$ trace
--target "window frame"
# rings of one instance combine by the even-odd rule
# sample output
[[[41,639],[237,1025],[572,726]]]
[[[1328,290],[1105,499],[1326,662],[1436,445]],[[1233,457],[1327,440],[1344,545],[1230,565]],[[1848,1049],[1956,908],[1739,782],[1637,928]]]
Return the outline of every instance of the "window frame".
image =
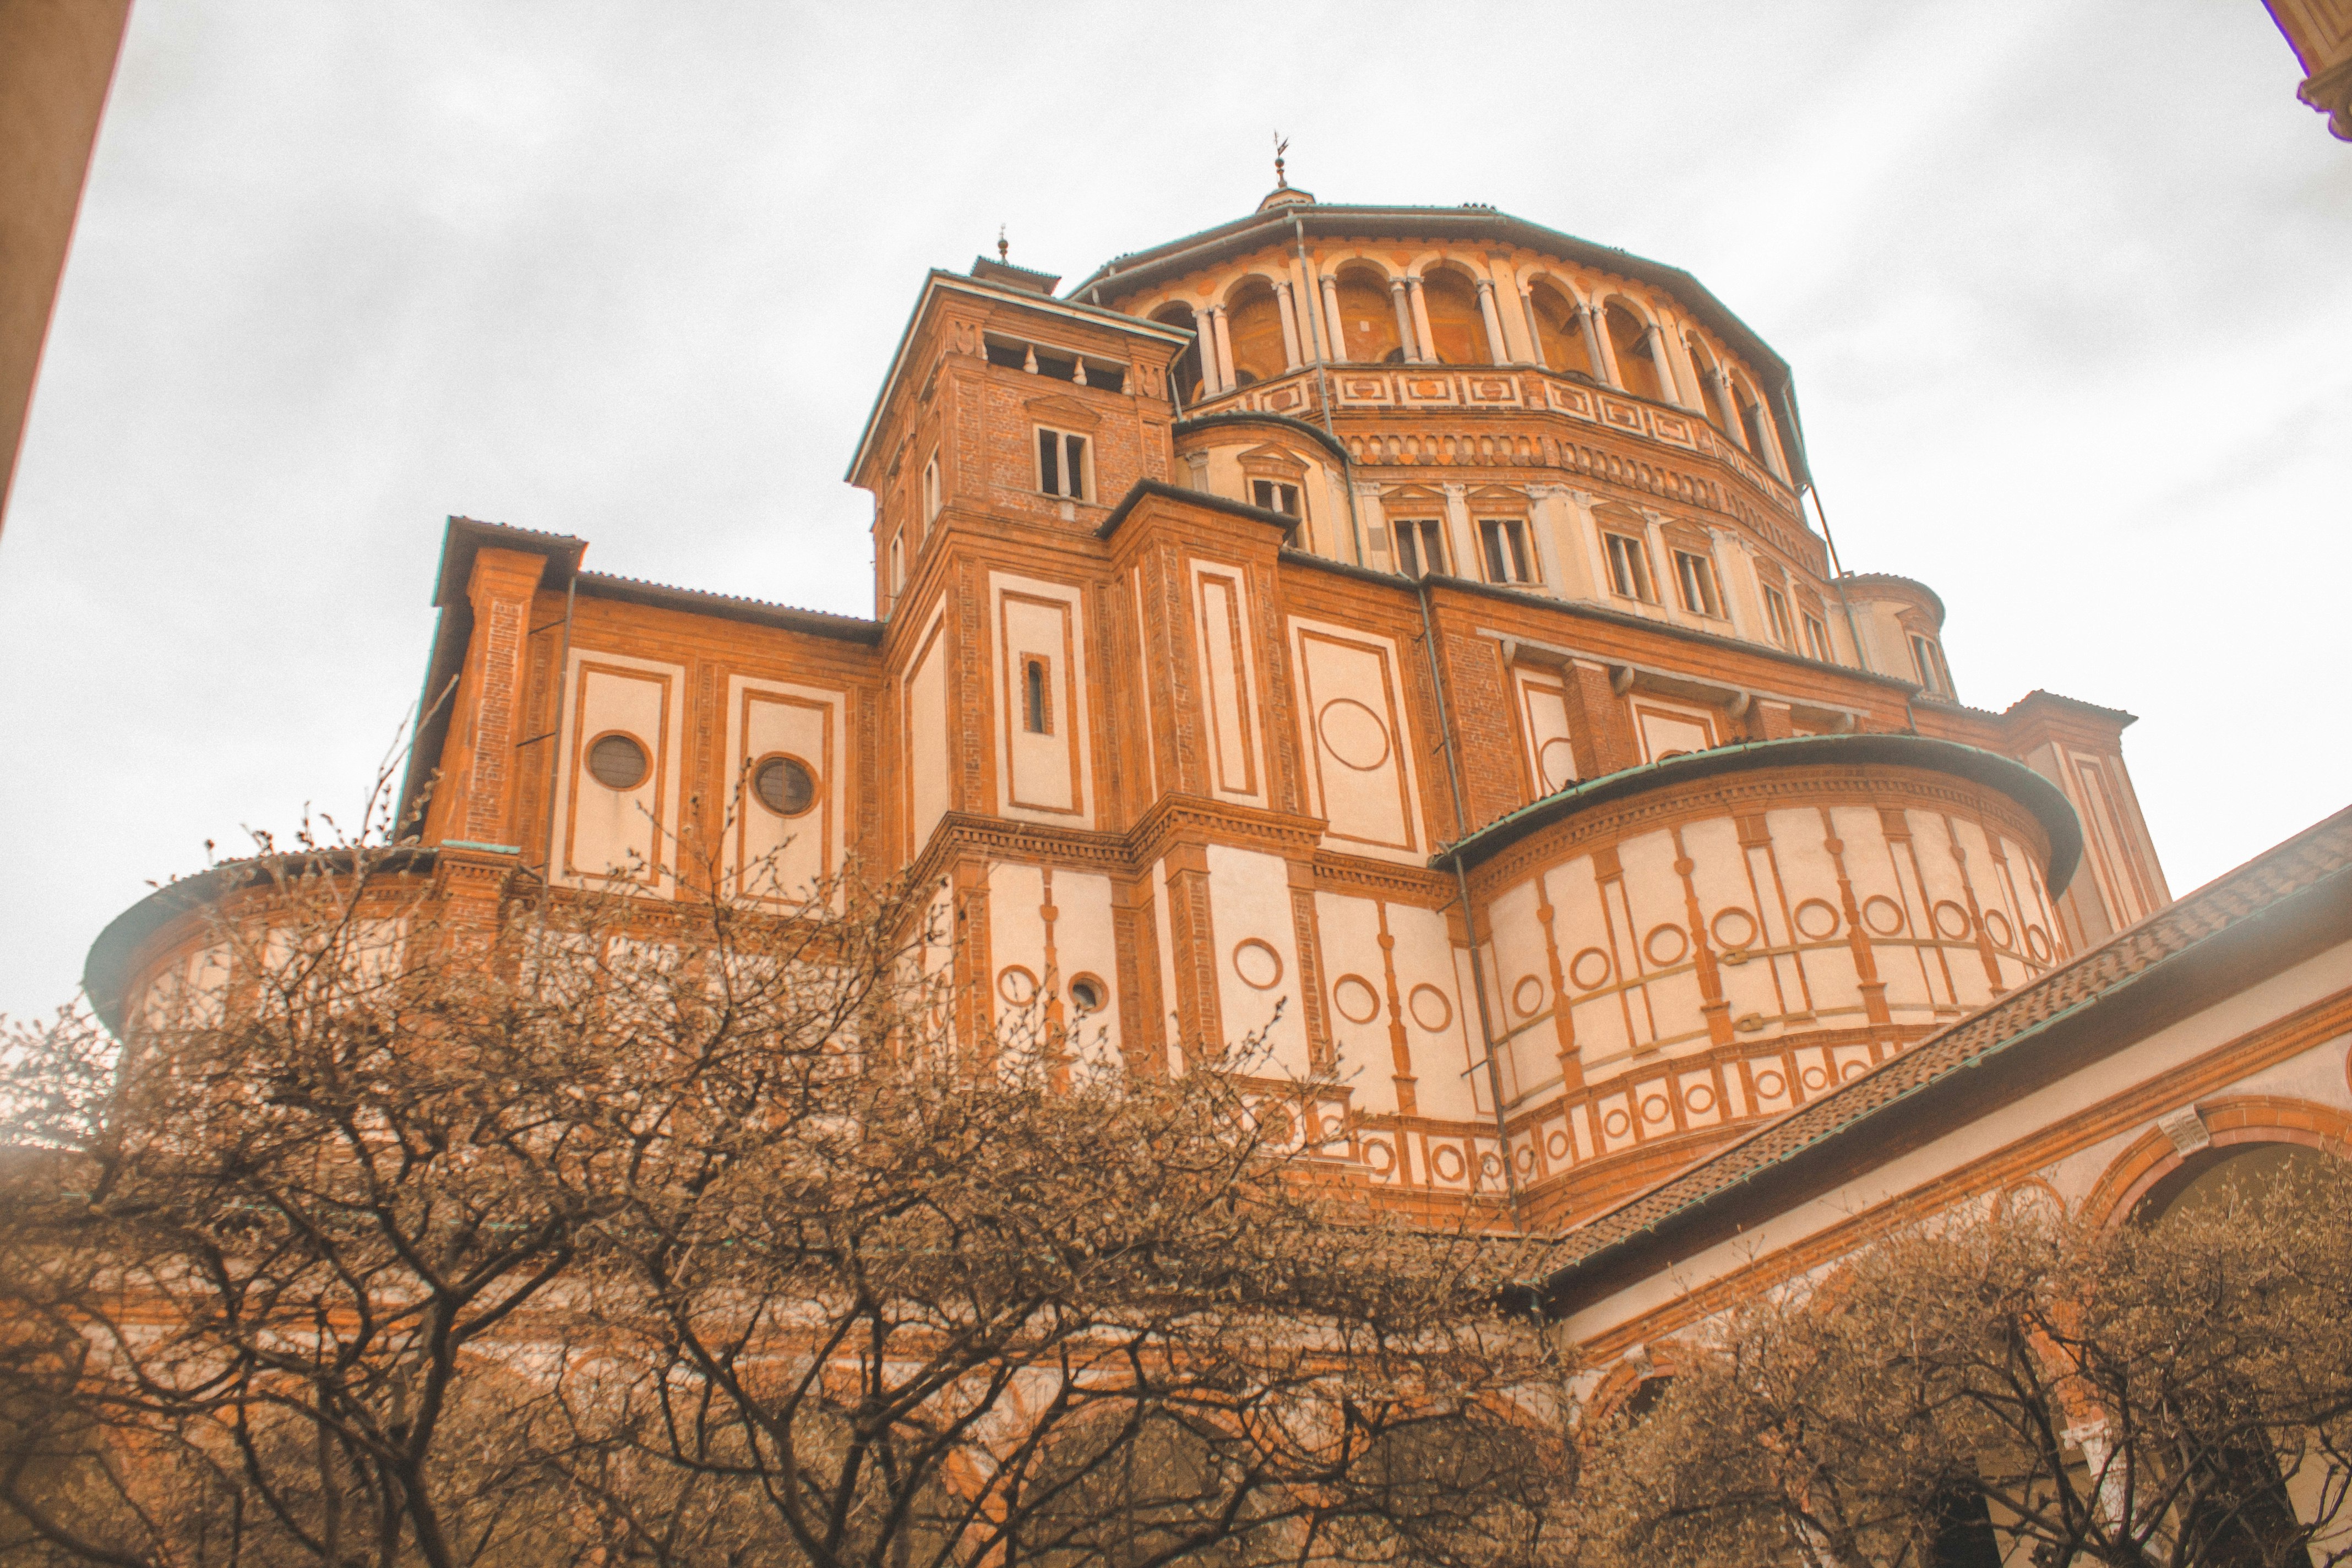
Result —
[[[1833,664],[1838,663],[1826,619],[1801,610],[1804,631],[1807,655],[1821,662]]]
[[[1646,541],[1631,533],[1605,528],[1601,531],[1612,591],[1615,595],[1641,603],[1657,605],[1654,576],[1648,561]]]
[[[1033,445],[1036,492],[1055,499],[1089,504],[1096,490],[1093,481],[1091,437],[1085,434],[1038,423],[1034,427],[1039,439]],[[1055,481],[1073,484],[1075,489],[1061,489],[1048,483],[1047,451],[1054,452]],[[1076,465],[1071,461],[1075,447]]]
[[[1024,652],[1020,658],[1022,671],[1022,731],[1025,733],[1050,737],[1055,732],[1052,721],[1052,660],[1049,655]]]
[[[1252,504],[1297,521],[1304,521],[1304,492],[1302,487],[1289,480],[1252,476],[1250,479]],[[1258,499],[1261,489],[1270,492],[1272,503]],[[1286,491],[1293,505],[1286,507],[1279,504]]]
[[[1715,620],[1727,620],[1721,586],[1711,554],[1673,546],[1678,595],[1686,613]]]
[[[923,510],[922,521],[926,529],[936,520],[944,504],[937,451],[927,459],[922,477]]]
[[[1759,582],[1767,629],[1775,645],[1793,653],[1798,648],[1796,627],[1786,595],[1772,584]]]
[[[1489,583],[1508,586],[1530,586],[1542,583],[1540,565],[1527,518],[1508,515],[1477,519],[1475,523],[1480,552],[1480,563]]]
[[[1918,668],[1923,688],[1931,694],[1947,699],[1955,697],[1947,663],[1937,638],[1927,634],[1910,630],[1908,636],[1915,664]]]
[[[1410,518],[1390,520],[1392,551],[1398,563],[1399,574],[1418,580],[1433,575],[1446,575],[1444,527],[1442,518]],[[1427,542],[1435,542],[1437,558],[1433,561],[1419,560]],[[1408,554],[1415,558],[1412,564],[1407,563]]]

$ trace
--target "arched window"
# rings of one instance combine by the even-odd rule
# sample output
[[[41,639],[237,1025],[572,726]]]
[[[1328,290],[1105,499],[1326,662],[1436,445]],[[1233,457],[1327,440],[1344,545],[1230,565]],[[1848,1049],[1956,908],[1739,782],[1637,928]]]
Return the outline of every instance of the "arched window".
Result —
[[[1422,288],[1434,358],[1447,364],[1486,365],[1494,363],[1473,284],[1461,274],[1447,268],[1436,268],[1423,276]]]
[[[1648,348],[1648,325],[1622,305],[1612,301],[1604,309],[1603,319],[1622,389],[1636,395],[1658,401],[1664,401],[1655,363]]]
[[[1046,659],[1040,656],[1030,656],[1024,660],[1024,727],[1029,733],[1051,734],[1050,684]]]
[[[1347,361],[1358,363],[1396,363],[1403,358],[1391,292],[1384,278],[1367,267],[1340,271],[1336,283]]]
[[[1528,292],[1537,334],[1545,367],[1556,372],[1577,373],[1598,379],[1598,368],[1592,364],[1579,310],[1560,290],[1546,281],[1534,284]]]
[[[1171,383],[1182,405],[1190,406],[1200,402],[1203,393],[1201,349],[1198,336],[1177,358],[1171,371]],[[1192,310],[1181,303],[1171,303],[1160,309],[1151,318],[1157,323],[1197,333],[1206,325]]]
[[[1227,335],[1233,353],[1234,384],[1244,387],[1285,374],[1288,364],[1278,307],[1272,288],[1264,278],[1252,277],[1240,283],[1227,303]]]
[[[1727,394],[1737,405],[1741,429],[1745,432],[1749,451],[1760,461],[1770,462],[1770,452],[1765,434],[1766,416],[1760,403],[1742,382],[1727,385]]]
[[[1705,414],[1709,420],[1727,434],[1735,434],[1734,416],[1729,405],[1730,388],[1710,354],[1696,338],[1685,336],[1685,348],[1701,390]]]

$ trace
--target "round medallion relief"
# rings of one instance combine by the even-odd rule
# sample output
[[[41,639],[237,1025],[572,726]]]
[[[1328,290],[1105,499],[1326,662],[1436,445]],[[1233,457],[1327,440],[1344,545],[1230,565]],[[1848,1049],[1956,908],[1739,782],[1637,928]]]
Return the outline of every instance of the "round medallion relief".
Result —
[[[1744,949],[1752,943],[1759,931],[1754,917],[1743,908],[1732,906],[1719,910],[1714,917],[1709,928],[1716,942],[1721,947],[1733,950]]]
[[[1682,927],[1670,923],[1662,923],[1652,930],[1644,940],[1643,949],[1652,963],[1662,967],[1670,967],[1681,961],[1689,947],[1688,936]]]
[[[1777,1071],[1766,1070],[1756,1074],[1754,1082],[1757,1094],[1761,1099],[1777,1099],[1785,1093],[1788,1086],[1782,1075]]]
[[[1808,1066],[1801,1069],[1801,1078],[1803,1086],[1810,1090],[1817,1090],[1826,1086],[1830,1080],[1827,1068],[1818,1066]]]
[[[1362,1145],[1362,1158],[1365,1164],[1377,1175],[1385,1175],[1392,1170],[1396,1163],[1394,1153],[1384,1142],[1368,1141]]]
[[[1026,1006],[1035,998],[1038,987],[1037,977],[1024,967],[1016,964],[1005,967],[1000,973],[997,985],[1000,994],[1006,1002],[1015,1006]]]
[[[2037,963],[2047,963],[2052,956],[2053,949],[2048,935],[2038,924],[2026,927],[2026,949],[2030,956]]]
[[[1932,912],[1935,925],[1938,933],[1948,939],[1957,941],[1968,938],[1973,924],[1967,910],[1956,901],[1947,900],[1937,902]]]
[[[1285,969],[1281,958],[1272,946],[1262,940],[1252,938],[1236,944],[1233,952],[1231,961],[1235,973],[1246,984],[1254,988],[1264,990],[1272,988],[1280,983]]]
[[[1513,1005],[1521,1016],[1533,1016],[1541,1006],[1544,999],[1545,986],[1543,981],[1532,973],[1522,978],[1514,988],[1512,994]]]
[[[1333,988],[1333,1002],[1336,1012],[1349,1021],[1359,1025],[1371,1022],[1378,1015],[1380,1004],[1379,994],[1370,984],[1361,976],[1349,974],[1339,978]]]
[[[1444,1031],[1453,1019],[1452,1005],[1444,994],[1433,985],[1423,984],[1415,986],[1409,995],[1407,1006],[1413,1018],[1423,1029],[1433,1032]]]
[[[2005,914],[1997,910],[1986,911],[1982,916],[1983,929],[1995,946],[2005,950],[2012,948],[2014,941],[2014,929]]]
[[[1439,1144],[1431,1151],[1430,1163],[1433,1172],[1441,1180],[1456,1181],[1463,1176],[1466,1169],[1466,1163],[1460,1151],[1452,1145]]]
[[[1662,1095],[1653,1095],[1644,1099],[1641,1108],[1644,1122],[1660,1123],[1668,1120],[1671,1108],[1666,1099]]]
[[[1623,1136],[1631,1128],[1631,1118],[1623,1109],[1612,1109],[1603,1117],[1602,1129],[1605,1135],[1612,1138]]]
[[[1611,977],[1613,966],[1609,954],[1597,947],[1589,947],[1577,953],[1570,966],[1570,977],[1580,989],[1591,990],[1604,984]]]
[[[1864,903],[1862,912],[1864,924],[1876,935],[1890,937],[1899,934],[1906,929],[1906,921],[1902,907],[1885,895],[1874,895]]]
[[[1844,1064],[1841,1069],[1840,1076],[1842,1079],[1850,1080],[1862,1075],[1867,1068],[1868,1064],[1860,1060],[1850,1060]]]
[[[1350,698],[1336,698],[1326,703],[1318,716],[1317,728],[1328,752],[1343,764],[1358,771],[1370,771],[1381,765],[1390,756],[1390,741],[1387,727],[1378,715],[1366,705]]]
[[[1555,1129],[1548,1134],[1545,1146],[1548,1153],[1554,1161],[1566,1158],[1570,1151],[1570,1138],[1563,1130]]]
[[[1821,899],[1809,899],[1799,904],[1792,914],[1799,932],[1811,940],[1821,941],[1835,935],[1841,923],[1841,916],[1834,907]]]
[[[1687,1109],[1694,1113],[1705,1114],[1714,1107],[1716,1099],[1712,1087],[1703,1084],[1696,1084],[1687,1088],[1685,1097]]]

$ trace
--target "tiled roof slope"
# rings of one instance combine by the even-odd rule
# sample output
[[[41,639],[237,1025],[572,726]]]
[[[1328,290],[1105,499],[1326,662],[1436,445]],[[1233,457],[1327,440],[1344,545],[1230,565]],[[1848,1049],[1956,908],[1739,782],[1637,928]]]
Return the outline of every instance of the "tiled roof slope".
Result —
[[[2352,808],[2347,808],[2189,895],[2054,972],[1921,1042],[1917,1046],[1565,1235],[1549,1254],[1553,1268],[1539,1289],[1546,1301],[1556,1301],[1590,1265],[1679,1221],[1805,1153],[1844,1136],[1858,1134],[1865,1122],[1959,1071],[1989,1063],[2216,936],[2327,881],[2352,882]]]

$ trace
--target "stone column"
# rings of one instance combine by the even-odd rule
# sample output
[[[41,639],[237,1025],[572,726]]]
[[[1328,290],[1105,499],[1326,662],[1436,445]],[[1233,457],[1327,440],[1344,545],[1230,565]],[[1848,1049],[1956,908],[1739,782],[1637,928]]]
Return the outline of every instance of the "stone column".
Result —
[[[1528,337],[1531,362],[1539,368],[1551,369],[1547,363],[1541,339],[1538,316],[1533,304],[1531,290],[1523,286],[1519,290],[1519,299]]]
[[[1346,363],[1348,358],[1344,322],[1341,317],[1334,276],[1326,273],[1320,279],[1320,289],[1324,306],[1326,325],[1328,330],[1327,353],[1332,363]]]
[[[1644,343],[1661,382],[1661,391],[1664,400],[1678,406],[1684,405],[1678,379],[1675,375],[1663,332],[1653,324],[1645,335]]]
[[[1287,372],[1299,370],[1306,360],[1301,341],[1301,330],[1293,310],[1290,284],[1285,279],[1275,283],[1275,293],[1283,333]]]
[[[1407,285],[1402,279],[1392,279],[1390,284],[1396,318],[1402,358],[1408,363],[1418,363],[1412,312],[1407,301]]]
[[[1615,356],[1614,347],[1603,319],[1605,304],[1586,309],[1582,317],[1589,348],[1593,356],[1593,362],[1604,380],[1613,387],[1622,390],[1625,384]]]
[[[1417,356],[1420,363],[1436,363],[1433,342],[1427,316],[1422,281],[1418,275],[1406,279],[1412,318],[1420,352]]]
[[[1497,366],[1509,363],[1510,358],[1494,299],[1493,286],[1488,279],[1481,278],[1475,280],[1477,300],[1487,335],[1491,359]]]
[[[1235,384],[1235,374],[1225,310],[1220,306],[1212,309],[1211,314],[1218,356],[1222,391],[1232,391]]]

